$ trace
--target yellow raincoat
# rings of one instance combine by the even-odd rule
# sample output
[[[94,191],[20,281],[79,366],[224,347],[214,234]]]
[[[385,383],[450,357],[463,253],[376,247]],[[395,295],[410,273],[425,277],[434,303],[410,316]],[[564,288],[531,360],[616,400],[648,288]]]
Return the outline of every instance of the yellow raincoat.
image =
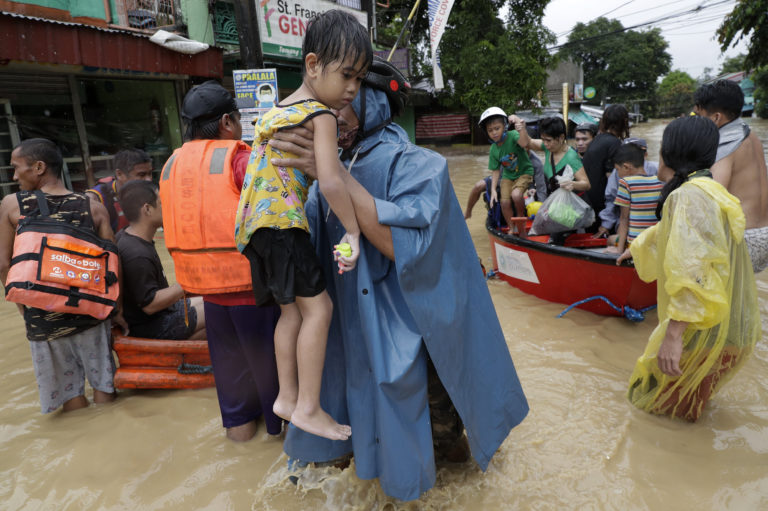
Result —
[[[689,180],[671,194],[665,202],[661,221],[641,234],[631,245],[630,249],[640,278],[648,282],[658,280],[658,308],[659,324],[651,335],[644,353],[638,360],[630,380],[628,398],[637,407],[654,414],[671,415],[691,421],[698,419],[706,403],[750,355],[761,333],[754,275],[744,239],[745,220],[739,200],[710,178],[701,177]],[[689,323],[683,335],[683,351],[680,362],[681,377],[670,377],[661,372],[657,364],[656,356],[666,332],[670,319]]]

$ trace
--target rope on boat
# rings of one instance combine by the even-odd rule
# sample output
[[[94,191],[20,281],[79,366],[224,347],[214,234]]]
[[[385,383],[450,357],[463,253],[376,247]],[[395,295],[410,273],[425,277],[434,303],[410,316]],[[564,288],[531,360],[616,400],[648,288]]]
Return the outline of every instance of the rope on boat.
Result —
[[[212,366],[206,366],[195,364],[181,363],[177,369],[178,373],[183,374],[206,374],[212,372]]]
[[[625,305],[623,309],[612,303],[609,299],[602,295],[596,295],[591,297],[578,301],[570,305],[559,314],[558,314],[557,318],[561,318],[573,308],[583,304],[597,299],[601,299],[622,316],[634,322],[640,322],[644,320],[644,313],[657,307],[655,304],[639,310],[633,308]]]

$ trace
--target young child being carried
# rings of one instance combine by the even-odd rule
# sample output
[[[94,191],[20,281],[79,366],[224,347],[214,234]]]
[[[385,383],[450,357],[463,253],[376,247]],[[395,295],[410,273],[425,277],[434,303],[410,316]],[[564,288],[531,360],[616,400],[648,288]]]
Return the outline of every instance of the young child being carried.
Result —
[[[314,149],[319,189],[347,231],[340,241],[351,246],[351,256],[337,255],[340,271],[352,271],[359,255],[359,230],[352,203],[341,178],[338,156],[336,118],[330,109],[342,109],[354,100],[372,59],[372,49],[366,29],[352,15],[340,10],[330,10],[317,16],[309,23],[303,44],[303,83],[295,92],[260,118],[256,125],[254,145],[241,192],[235,228],[235,239],[239,249],[250,261],[257,306],[274,299],[281,307],[281,315],[275,331],[275,347],[280,391],[273,408],[275,414],[308,432],[334,440],[345,440],[352,434],[349,426],[339,424],[320,407],[319,399],[327,338],[332,312],[332,303],[327,292],[321,266],[310,241],[309,228],[304,208],[309,183],[306,175],[297,169],[271,165],[272,157],[292,157],[271,148],[268,141],[276,131],[303,125],[314,132]]]
[[[620,209],[620,213],[617,234],[609,237],[607,252],[623,253],[625,249],[641,232],[657,223],[656,210],[663,184],[656,176],[647,176],[644,167],[644,151],[637,144],[623,144],[616,152],[614,158],[614,165],[619,177],[618,191],[614,203]]]
[[[533,182],[534,170],[527,150],[517,144],[521,134],[515,130],[508,130],[507,115],[500,107],[490,107],[481,114],[479,125],[487,134],[491,143],[489,154],[489,170],[493,171],[491,193],[490,208],[499,200],[505,221],[509,224],[509,219],[514,216],[515,210],[518,216],[526,216],[524,199],[524,195]],[[500,187],[501,197],[497,197],[496,186],[501,177]]]

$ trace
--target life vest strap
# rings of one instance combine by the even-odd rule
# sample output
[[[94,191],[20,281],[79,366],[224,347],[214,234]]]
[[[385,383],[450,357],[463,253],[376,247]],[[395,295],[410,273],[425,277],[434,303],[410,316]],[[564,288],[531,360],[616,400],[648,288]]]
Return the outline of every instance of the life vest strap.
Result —
[[[81,292],[77,287],[72,287],[65,289],[27,281],[25,282],[11,282],[6,285],[6,296],[11,288],[17,288],[26,290],[35,291],[69,297],[66,306],[78,307],[80,300],[86,300],[108,306],[115,306],[116,302],[112,300],[87,293]]]

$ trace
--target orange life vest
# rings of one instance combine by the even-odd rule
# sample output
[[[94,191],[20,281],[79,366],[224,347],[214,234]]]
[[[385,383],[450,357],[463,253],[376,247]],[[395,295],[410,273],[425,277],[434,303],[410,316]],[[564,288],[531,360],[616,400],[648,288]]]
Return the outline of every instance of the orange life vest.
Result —
[[[163,168],[160,179],[160,194],[163,210],[164,234],[167,248],[174,260],[176,279],[186,292],[198,294],[216,294],[246,291],[253,288],[249,262],[236,248],[234,237],[235,218],[241,190],[235,184],[233,178],[232,159],[239,150],[251,150],[243,141],[227,140],[195,140],[186,143],[174,152]]]
[[[95,232],[50,219],[47,202],[43,193],[36,190],[40,214],[20,219],[14,242],[13,254],[6,284],[6,300],[54,312],[88,315],[105,320],[114,310],[119,293],[118,278],[119,264],[116,246],[112,242],[100,238]]]

